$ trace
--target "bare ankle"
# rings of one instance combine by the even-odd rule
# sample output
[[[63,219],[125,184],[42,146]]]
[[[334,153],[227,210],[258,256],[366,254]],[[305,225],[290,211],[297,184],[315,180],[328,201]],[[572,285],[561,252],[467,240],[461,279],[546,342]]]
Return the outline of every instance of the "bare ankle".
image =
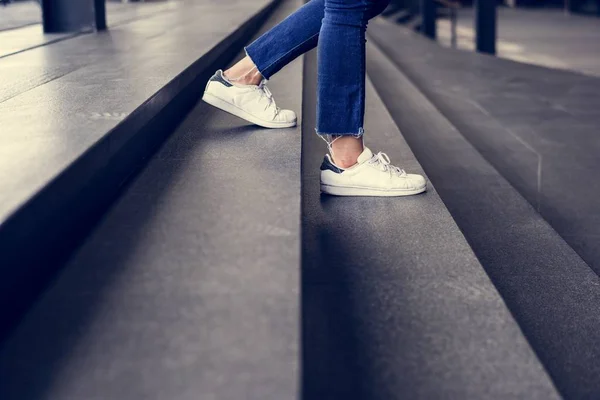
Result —
[[[351,167],[357,163],[357,160],[358,156],[354,157],[342,158],[334,157],[334,163],[339,167],[345,169]]]
[[[357,138],[353,136],[339,136],[333,140],[331,147],[331,151],[334,163],[341,168],[348,168],[356,164],[360,155],[364,150],[362,138]]]
[[[236,74],[230,70],[223,71],[223,75],[230,81],[237,84],[248,85],[257,85],[261,82],[262,78],[257,77],[245,76],[240,76]]]
[[[263,76],[258,70],[256,66],[248,56],[244,58],[223,73],[225,77],[229,80],[233,82],[242,84],[247,85],[258,85],[263,80]]]

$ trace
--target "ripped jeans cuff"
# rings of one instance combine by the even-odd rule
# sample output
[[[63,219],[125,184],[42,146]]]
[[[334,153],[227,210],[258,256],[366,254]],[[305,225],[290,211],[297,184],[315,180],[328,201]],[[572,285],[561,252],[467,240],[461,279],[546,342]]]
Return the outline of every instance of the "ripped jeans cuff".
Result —
[[[351,136],[355,138],[361,138],[364,134],[364,130],[361,126],[355,134],[355,132],[339,133],[329,133],[319,132],[317,128],[315,128],[315,130],[316,134],[328,143],[332,142],[338,138],[344,136]]]
[[[349,132],[351,133],[321,133],[315,128],[316,133],[320,138],[326,142],[328,149],[329,153],[333,156],[333,151],[332,146],[335,141],[341,137],[350,136],[358,139],[364,136],[364,130],[361,126],[357,133]]]

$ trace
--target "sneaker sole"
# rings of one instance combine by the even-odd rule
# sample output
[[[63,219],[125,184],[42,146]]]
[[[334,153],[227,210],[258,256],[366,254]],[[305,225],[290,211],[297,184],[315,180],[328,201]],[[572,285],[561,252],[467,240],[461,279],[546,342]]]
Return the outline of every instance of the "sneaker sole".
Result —
[[[287,128],[296,126],[296,120],[289,122],[275,122],[263,120],[254,116],[240,108],[205,91],[202,100],[205,102],[215,107],[254,124],[267,128]]]
[[[426,186],[418,189],[402,190],[391,190],[372,188],[350,187],[346,187],[327,185],[321,183],[321,192],[331,195],[340,196],[360,196],[383,197],[392,197],[416,195],[426,191]]]

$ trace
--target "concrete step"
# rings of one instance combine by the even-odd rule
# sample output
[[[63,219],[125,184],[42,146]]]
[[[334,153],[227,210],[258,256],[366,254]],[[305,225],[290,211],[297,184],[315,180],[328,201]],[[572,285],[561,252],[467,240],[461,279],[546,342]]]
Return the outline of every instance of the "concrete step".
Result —
[[[0,396],[3,400],[130,399],[156,400],[171,399],[297,399],[299,390],[300,152],[300,128],[268,130],[260,128],[199,102],[119,198],[0,349]],[[301,111],[302,59],[296,60],[269,82],[281,106]],[[301,4],[290,0],[278,7],[263,30],[279,21]]]
[[[41,22],[42,13],[41,8],[37,1],[27,1],[20,4],[16,3],[2,9],[2,18],[0,22],[0,59],[43,46],[85,34],[97,35],[90,27],[78,32],[54,34],[44,34]],[[162,1],[157,3],[118,3],[108,2],[106,6],[107,18],[111,31],[115,30],[122,25],[142,19],[154,17],[164,18],[165,14],[175,12],[178,6],[171,2]],[[20,88],[19,82],[35,81],[35,75],[43,75],[43,68],[31,68],[12,78],[18,81],[11,84],[12,90]],[[6,63],[0,63],[0,74],[4,75]],[[39,66],[48,66],[47,60]],[[0,92],[5,91],[6,87],[2,85]],[[20,25],[14,25],[16,21],[21,21]],[[4,100],[0,95],[0,102]]]
[[[21,2],[13,2],[5,6],[1,3],[2,17],[0,20],[0,32],[15,29],[29,25],[35,24],[41,22],[41,10],[39,5],[36,1]]]
[[[519,150],[510,143],[515,138],[500,129],[499,122],[466,105],[472,96],[485,96],[487,104],[495,104],[494,99],[507,110],[508,104],[502,96],[514,88],[527,94],[527,89],[545,87],[529,94],[531,99],[553,91],[552,86],[569,84],[560,71],[542,71],[539,67],[521,66],[530,73],[524,76],[512,62],[474,54],[444,49],[395,25],[378,19],[369,26],[369,40],[376,45],[369,48],[368,66],[372,80],[398,126],[436,187],[446,205],[559,391],[566,398],[595,398],[600,396],[600,319],[596,318],[600,310],[600,278],[557,233],[516,188],[511,179],[497,163],[491,164],[486,157],[496,152],[509,160],[524,154],[526,149]],[[529,110],[519,100],[524,97],[513,96],[521,110],[513,108],[512,119],[517,120]],[[505,87],[492,91],[482,84],[487,80],[492,86],[503,81]],[[487,150],[483,151],[476,145],[495,135],[487,144]],[[563,162],[576,163],[573,159],[565,158]],[[533,84],[542,79],[546,85]],[[450,73],[454,74],[454,80],[447,80]],[[564,118],[564,114],[554,114],[558,118]]]
[[[600,117],[600,78],[559,70],[525,64],[481,54],[460,52],[444,48],[393,25],[374,23],[373,36],[378,32],[396,39],[399,64],[405,73],[462,134],[552,226],[563,238],[596,272],[600,274],[600,246],[597,238],[600,234],[600,201],[600,185],[596,185],[596,171],[600,170],[600,141],[597,136]]]
[[[11,70],[15,73],[46,70],[49,77],[38,79],[24,90],[18,88],[0,103],[0,250],[0,305],[12,304],[8,311],[0,316],[0,332],[5,331],[52,275],[55,270],[120,191],[120,187],[168,135],[174,124],[182,118],[201,94],[206,81],[217,67],[233,57],[276,3],[269,0],[258,0],[242,3],[231,0],[216,4],[201,2],[177,2],[173,11],[157,17],[138,20],[121,26],[107,33],[85,35],[1,59],[0,70]]]
[[[454,398],[458,399],[509,398],[545,399],[559,398],[548,376],[503,301],[445,206],[435,187],[430,184],[426,194],[404,198],[340,198],[319,196],[319,167],[325,149],[323,142],[314,135],[315,78],[316,72],[315,57],[312,53],[306,63],[303,146],[303,272],[302,293],[304,366],[303,381],[304,396],[309,399],[410,399]],[[365,143],[374,150],[387,152],[393,162],[410,171],[425,173],[368,79],[366,112]],[[371,78],[381,71],[377,68]]]

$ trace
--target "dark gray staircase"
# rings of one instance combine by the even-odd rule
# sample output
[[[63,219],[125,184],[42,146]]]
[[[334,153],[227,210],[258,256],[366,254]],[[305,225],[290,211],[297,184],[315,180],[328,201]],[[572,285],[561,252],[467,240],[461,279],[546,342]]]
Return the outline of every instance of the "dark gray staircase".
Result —
[[[341,198],[319,195],[319,169],[325,145],[314,133],[314,118],[316,65],[314,54],[308,54],[305,68],[305,82],[303,144],[303,237],[302,303],[303,307],[303,387],[305,399],[424,399],[445,398],[468,399],[559,398],[552,384],[504,303],[432,185],[425,194],[406,198]],[[392,160],[400,161],[407,170],[424,173],[372,85],[368,80],[365,143],[374,150],[385,150]]]
[[[225,1],[218,5],[192,1],[173,4],[171,12],[134,20],[103,33],[84,35],[0,59],[0,75],[6,83],[0,90],[0,304],[12,304],[0,317],[0,337],[28,305],[119,192],[122,184],[144,163],[197,100],[209,75],[233,57],[278,2],[257,0],[240,5],[237,1]]]
[[[35,49],[0,60],[0,68],[16,68],[16,60],[31,61],[24,81],[0,105],[0,121],[12,129],[0,132],[0,142],[22,147],[21,158],[0,159],[4,172],[0,184],[17,189],[1,200],[8,219],[0,223],[1,305],[15,307],[2,317],[15,323],[0,344],[0,400],[67,399],[318,399],[541,399],[594,397],[596,314],[598,310],[597,276],[405,76],[396,53],[369,45],[369,78],[367,82],[366,145],[384,151],[405,169],[428,174],[432,181],[426,194],[405,198],[338,198],[319,195],[319,166],[326,149],[315,133],[316,50],[294,61],[268,82],[280,106],[299,112],[298,128],[264,130],[198,101],[209,75],[243,55],[242,46],[299,7],[301,0],[256,2],[187,3],[189,8],[135,19],[113,29],[109,36],[83,35],[48,46],[54,61],[43,67],[34,63]],[[383,43],[391,39],[375,23],[374,37]],[[26,130],[27,146],[15,139],[17,128]],[[229,21],[218,32],[214,20]]]
[[[0,398],[8,400],[46,399],[294,399],[298,393],[300,220],[300,129],[261,130],[201,102],[197,104],[104,216],[0,349]],[[300,59],[281,72],[270,84],[284,106],[301,110],[302,63]],[[298,4],[293,0],[278,8],[263,30],[291,12]]]
[[[369,38],[376,44],[369,47],[368,67],[370,76],[395,121],[439,192],[447,207],[562,395],[568,398],[597,398],[600,394],[600,281],[595,264],[599,261],[597,236],[584,234],[599,227],[593,221],[597,213],[595,168],[589,163],[596,163],[597,133],[592,121],[600,116],[592,105],[599,92],[585,89],[580,83],[586,82],[593,87],[598,84],[591,78],[576,74],[520,64],[487,56],[445,49],[403,28],[378,19],[369,28]],[[541,153],[545,162],[543,192],[531,197],[537,187]],[[576,238],[565,235],[565,221],[569,221]],[[478,105],[477,100],[493,107],[490,112]],[[566,171],[551,166],[554,161],[562,164]],[[513,123],[521,123],[521,129],[510,131]],[[565,102],[570,105],[568,109],[559,109],[558,105]],[[553,125],[564,127],[561,137]],[[588,243],[586,248],[576,245],[580,240]],[[569,157],[572,152],[580,156]]]

